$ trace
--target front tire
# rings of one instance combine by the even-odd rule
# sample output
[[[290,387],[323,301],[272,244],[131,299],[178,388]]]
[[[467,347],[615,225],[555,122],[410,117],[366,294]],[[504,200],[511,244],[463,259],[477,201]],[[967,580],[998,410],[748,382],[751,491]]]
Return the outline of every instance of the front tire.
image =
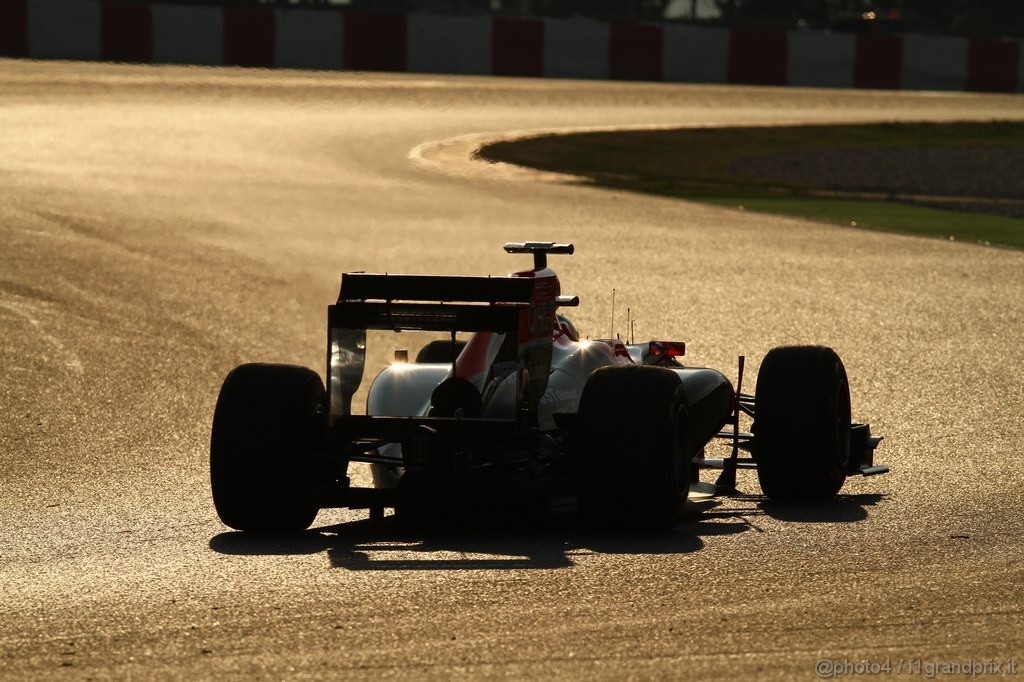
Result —
[[[217,402],[212,429],[210,455],[211,488],[218,515],[225,524],[238,530],[257,532],[298,532],[310,527],[318,511],[313,489],[313,453],[323,445],[326,433],[327,398],[322,379],[312,370],[291,365],[247,364],[233,369],[225,379]]]
[[[755,419],[752,429],[754,434],[754,452],[760,486],[764,494],[776,501],[820,500],[833,497],[844,485],[850,453],[850,396],[847,375],[842,361],[831,348],[818,346],[775,347],[765,358],[758,373]]]
[[[664,529],[673,527],[688,492],[691,473],[692,447],[681,379],[675,372],[665,368],[641,366],[603,367],[591,375],[583,391],[579,409],[580,507],[585,520],[600,526]]]

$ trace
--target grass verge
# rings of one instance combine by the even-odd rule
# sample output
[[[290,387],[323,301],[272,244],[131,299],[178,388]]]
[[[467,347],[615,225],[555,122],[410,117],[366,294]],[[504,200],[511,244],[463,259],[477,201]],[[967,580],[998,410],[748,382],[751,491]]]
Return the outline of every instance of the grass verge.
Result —
[[[749,162],[773,157],[868,150],[896,161],[903,150],[941,149],[946,156],[994,148],[1024,148],[1024,123],[898,124],[628,131],[545,136],[490,145],[481,150],[481,158],[585,177],[600,186],[674,197],[861,227],[1024,249],[1024,219],[973,211],[955,211],[892,200],[821,197],[819,190],[841,187],[842,177],[798,180],[757,176],[742,171]],[[887,178],[887,168],[881,167],[872,192],[899,193],[901,178]],[[910,169],[918,186],[927,181],[928,173],[946,172],[925,165]],[[1024,168],[1010,168],[1011,175],[1021,174],[1020,182],[1000,183],[1021,188],[1014,200],[1024,199]],[[967,185],[985,187],[974,169]],[[992,169],[991,173],[1006,173],[1008,169]]]

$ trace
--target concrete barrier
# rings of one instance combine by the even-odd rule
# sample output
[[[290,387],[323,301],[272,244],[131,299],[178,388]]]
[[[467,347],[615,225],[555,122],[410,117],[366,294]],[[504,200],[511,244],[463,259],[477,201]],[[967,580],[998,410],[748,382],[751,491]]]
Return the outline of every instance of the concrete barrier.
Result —
[[[47,0],[47,2],[34,2],[29,5],[27,15],[27,27],[29,56],[36,58],[53,58],[87,60],[99,59],[101,55],[102,4],[97,2],[83,2],[79,0]]]
[[[0,5],[0,55],[16,57],[324,69],[744,84],[785,86],[1024,92],[1024,50],[1018,40],[990,40],[908,35],[886,36],[728,29],[677,24],[611,23],[586,18],[537,19],[344,12],[328,9],[126,3],[118,0],[1,0]]]
[[[610,27],[608,23],[589,19],[578,19],[574,20],[548,20],[545,24],[545,33],[543,61],[544,76],[560,78],[580,78],[607,79],[609,75],[609,65]]]
[[[901,87],[912,90],[938,90],[961,91],[966,87],[968,62],[967,57],[968,41],[961,38],[908,35],[904,39],[904,54],[901,76]]]
[[[156,4],[151,9],[153,42],[152,51],[154,62],[206,65],[222,65],[224,60],[223,37],[223,13],[219,8],[207,7],[193,7]]]
[[[422,73],[489,74],[491,61],[490,18],[482,16],[467,16],[409,15],[407,38],[408,71]]]
[[[688,25],[670,25],[663,28],[665,39],[663,45],[663,74],[666,80],[672,82],[723,83],[727,82],[727,69],[730,46],[730,31],[722,28],[707,28]]]
[[[292,9],[279,9],[275,15],[275,43],[274,66],[285,68],[319,69],[332,70],[342,69],[343,40],[342,15],[336,12],[311,12]]]
[[[845,88],[853,87],[853,78],[856,53],[856,41],[854,36],[847,34],[829,34],[814,32],[800,32],[788,34],[787,70],[790,85],[805,87],[822,87]]]

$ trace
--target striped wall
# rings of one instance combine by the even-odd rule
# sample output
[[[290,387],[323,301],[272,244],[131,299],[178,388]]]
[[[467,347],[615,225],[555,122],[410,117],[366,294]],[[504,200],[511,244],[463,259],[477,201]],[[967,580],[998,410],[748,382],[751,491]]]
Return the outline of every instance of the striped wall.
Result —
[[[677,24],[610,23],[591,19],[525,19],[419,14],[375,14],[294,8],[197,6],[129,3],[113,0],[0,0],[0,55],[37,58],[408,72],[853,88],[1013,92],[1024,92],[1024,49],[1019,41],[920,36],[885,36],[728,29]]]

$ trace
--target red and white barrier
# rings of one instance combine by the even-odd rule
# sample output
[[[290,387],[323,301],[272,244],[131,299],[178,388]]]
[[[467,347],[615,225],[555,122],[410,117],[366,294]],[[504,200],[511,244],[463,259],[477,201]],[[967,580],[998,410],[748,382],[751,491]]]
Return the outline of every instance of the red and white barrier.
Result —
[[[825,87],[1024,92],[1024,50],[1020,41],[917,36],[858,35],[728,29],[674,24],[609,23],[592,19],[533,19],[342,12],[326,9],[195,6],[115,0],[0,0],[0,56],[267,67],[495,75]]]

